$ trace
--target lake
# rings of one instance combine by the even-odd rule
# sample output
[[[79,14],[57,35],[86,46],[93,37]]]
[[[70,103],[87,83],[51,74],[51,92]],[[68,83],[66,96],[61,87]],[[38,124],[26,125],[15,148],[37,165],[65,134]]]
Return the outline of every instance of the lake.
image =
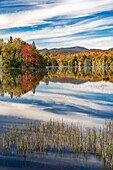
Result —
[[[105,121],[108,120],[108,121],[113,119],[113,68],[106,67],[102,68],[85,67],[81,68],[73,67],[59,67],[61,68],[53,67],[49,67],[45,69],[35,70],[0,70],[0,128],[2,132],[3,126],[10,126],[13,124],[17,124],[20,126],[32,121],[40,121],[45,122],[54,121],[58,121],[76,124],[81,127],[81,126],[85,129],[89,128],[90,129],[96,128],[97,130],[105,125]],[[61,153],[61,152],[55,153],[57,152],[53,149],[49,149],[47,154],[40,154],[36,153],[33,155],[29,155],[25,157],[22,154],[17,156],[16,151],[12,149],[12,151],[4,152],[1,149],[0,156],[1,156],[0,163],[0,169],[19,169],[20,167],[24,169],[30,169],[32,166],[32,169],[50,169],[89,169],[104,169],[104,167],[110,167],[102,159],[102,155],[99,157],[92,152],[88,152],[87,156],[82,153],[78,153],[77,150],[73,155],[69,149],[65,152]]]

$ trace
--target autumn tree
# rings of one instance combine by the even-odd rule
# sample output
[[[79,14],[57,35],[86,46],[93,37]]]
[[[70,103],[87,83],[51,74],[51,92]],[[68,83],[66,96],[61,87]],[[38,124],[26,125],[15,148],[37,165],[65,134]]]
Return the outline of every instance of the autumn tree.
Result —
[[[54,58],[53,57],[51,62],[52,66],[58,66],[58,63],[56,59]]]
[[[14,46],[12,46],[12,44],[8,42],[8,43],[3,46],[2,51],[3,59],[4,67],[14,67],[15,59],[16,50]]]
[[[30,66],[31,62],[33,65],[34,60],[33,62],[33,53],[32,46],[26,43],[23,47],[21,51],[22,56],[23,58],[23,62],[24,60],[25,64],[27,67]]]
[[[44,55],[43,54],[44,60],[44,65],[47,66],[51,66],[52,57],[50,51],[47,49],[46,48]]]
[[[18,38],[14,39],[14,41],[11,37],[9,41],[7,42],[9,43],[4,44],[2,48],[3,62],[5,67],[18,67],[22,66],[23,60],[22,62],[21,55],[21,50],[25,42]]]
[[[47,49],[46,49],[44,54],[45,56],[49,56],[50,55],[50,51]]]
[[[32,67],[38,67],[36,66],[40,67],[41,65],[41,56],[39,52],[39,50],[35,49],[32,48],[32,45],[29,45],[27,42],[23,47],[21,51],[21,52],[23,59],[24,62],[26,66],[27,67],[31,66]]]
[[[0,39],[0,55],[1,55],[3,44],[3,39]]]

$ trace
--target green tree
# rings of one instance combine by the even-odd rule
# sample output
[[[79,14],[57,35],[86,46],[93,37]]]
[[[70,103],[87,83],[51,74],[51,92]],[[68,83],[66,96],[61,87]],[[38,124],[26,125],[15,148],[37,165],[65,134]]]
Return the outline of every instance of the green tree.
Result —
[[[69,66],[75,66],[75,60],[73,59],[72,58],[69,62]]]
[[[56,59],[54,58],[52,58],[52,63],[51,61],[52,66],[58,66],[58,63]]]
[[[3,44],[3,39],[0,39],[0,55],[1,55]]]
[[[2,49],[3,61],[4,68],[5,67],[17,67],[19,66],[20,68],[20,64],[22,67],[22,62],[21,51],[22,47],[24,44],[24,42],[20,39],[19,38],[12,40],[12,39],[11,37],[11,41],[7,41],[9,42],[5,44]],[[12,44],[11,42],[12,41]]]
[[[35,50],[36,48],[34,40],[32,43],[32,49]]]
[[[11,35],[10,38],[9,42],[12,43],[13,43],[13,39]]]
[[[45,56],[49,56],[50,55],[50,51],[47,49],[46,49],[44,54]]]

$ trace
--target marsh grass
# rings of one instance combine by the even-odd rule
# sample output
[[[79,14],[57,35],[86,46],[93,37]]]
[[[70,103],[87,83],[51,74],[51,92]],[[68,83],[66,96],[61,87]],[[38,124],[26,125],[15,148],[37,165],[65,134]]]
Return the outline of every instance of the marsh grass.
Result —
[[[42,122],[36,121],[19,126],[18,124],[15,124],[10,127],[3,127],[3,129],[0,136],[0,147],[3,153],[7,153],[7,152],[11,153],[15,151],[18,155],[24,155],[25,157],[30,154],[32,155],[35,153],[46,154],[49,152],[64,153],[68,153],[76,154],[83,153],[86,160],[89,153],[93,153],[95,154],[97,159],[99,160],[103,159],[104,165],[108,167],[108,166],[112,168],[113,164],[113,122],[109,121],[106,121],[104,127],[99,129],[96,129],[84,128],[76,124],[71,123],[67,123],[64,121],[51,121],[51,120],[48,122]]]

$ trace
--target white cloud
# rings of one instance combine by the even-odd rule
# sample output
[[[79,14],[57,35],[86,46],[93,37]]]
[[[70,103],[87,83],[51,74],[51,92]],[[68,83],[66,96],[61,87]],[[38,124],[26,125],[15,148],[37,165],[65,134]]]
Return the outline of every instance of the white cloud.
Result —
[[[78,45],[79,47],[79,45],[82,46],[92,49],[93,48],[102,49],[106,49],[106,50],[110,48],[111,47],[113,47],[113,37],[108,37],[94,38],[90,37],[92,38],[86,38],[78,40],[74,40],[66,42],[65,41],[63,45],[66,47],[67,45],[67,47],[72,46]]]
[[[59,3],[57,3],[45,5],[43,9],[36,9],[28,11],[19,12],[10,14],[1,14],[0,17],[0,29],[3,29],[15,27],[21,27],[35,25],[40,23],[44,20],[49,18],[57,16],[66,15],[69,17],[73,17],[84,16],[89,14],[94,13],[101,11],[113,9],[113,2],[110,0],[107,1],[103,0],[98,0],[98,2],[94,0],[93,1],[87,0],[80,0],[82,1],[74,0],[70,0],[72,1],[67,0],[66,2],[62,1]]]
[[[1,37],[5,39],[9,38],[10,34],[14,37],[19,37],[26,41],[26,40],[29,41],[34,39],[38,39],[39,40],[38,47],[41,48],[46,47],[50,47],[66,46],[74,45],[76,41],[76,45],[85,45],[86,47],[97,48],[108,48],[108,46],[112,46],[113,45],[112,41],[112,37],[103,37],[107,42],[102,44],[103,40],[99,38],[95,39],[93,32],[92,35],[76,36],[77,33],[81,33],[84,32],[89,31],[89,34],[92,31],[102,30],[110,28],[113,28],[112,24],[113,22],[113,17],[109,17],[101,19],[95,17],[94,19],[88,19],[84,21],[79,22],[75,24],[70,25],[66,25],[66,21],[64,21],[64,26],[57,26],[58,24],[60,25],[60,21],[55,23],[53,22],[54,27],[46,27],[41,29],[43,30],[36,30],[23,32],[9,33],[7,32],[7,28],[22,27],[30,26],[47,23],[48,22],[44,20],[54,17],[59,17],[64,16],[67,18],[75,18],[77,17],[90,15],[95,13],[113,9],[113,1],[109,0],[108,1],[104,0],[91,0],[93,1],[87,0],[66,0],[64,3],[64,0],[60,1],[53,1],[54,3],[47,4],[47,0],[40,1],[34,0],[31,2],[30,0],[26,0],[23,2],[19,0],[18,3],[30,4],[35,4],[43,7],[39,8],[38,8],[28,11],[26,11],[8,14],[0,14],[0,29],[6,29],[6,30],[5,34],[0,34]],[[44,44],[48,42],[50,44]],[[107,26],[110,25],[112,26]],[[75,34],[74,36],[72,35]],[[96,40],[98,39],[99,41]]]
[[[113,47],[113,37],[105,37],[95,38],[91,36],[92,37],[79,36],[81,37],[75,38],[77,37],[69,38],[63,38],[64,41],[59,40],[59,41],[58,43],[58,39],[53,39],[54,41],[49,44],[49,40],[45,41],[45,43],[44,44],[40,44],[40,42],[38,42],[38,48],[40,49],[45,48],[45,47],[49,49],[49,48],[54,47],[58,48],[63,47],[81,46],[91,49],[95,48],[100,49],[105,49],[103,50],[107,49],[106,50],[112,47]]]
[[[106,26],[104,25],[112,24],[113,18],[113,17],[109,17],[109,18],[102,19],[100,20],[96,20],[96,21],[92,19],[91,20],[83,21],[80,22],[76,24],[60,26],[56,26],[53,30],[53,27],[44,28],[40,30],[33,31],[21,32],[17,32],[12,34],[13,37],[18,37],[18,36],[24,39],[24,40],[37,39],[46,38],[59,37],[71,35],[87,31],[94,31],[106,29],[111,28],[113,28],[113,26]],[[10,36],[10,34],[8,35],[9,34],[5,35],[6,34],[2,35],[1,36],[6,39],[7,36]]]
[[[48,48],[51,48],[51,45],[55,45],[53,47],[67,46],[72,45],[80,45],[84,46],[91,48],[101,48],[106,49],[104,48],[109,48],[109,45],[113,45],[113,41],[109,40],[109,37],[102,38],[105,39],[107,41],[109,41],[109,43],[102,43],[103,41],[102,39],[99,38],[99,42],[97,40],[98,38],[95,39],[94,37],[94,33],[92,34],[87,34],[79,36],[75,35],[73,37],[73,34],[89,31],[89,32],[93,30],[93,31],[102,30],[110,28],[113,28],[113,26],[106,26],[104,25],[112,24],[113,18],[113,17],[109,17],[109,18],[102,19],[100,20],[96,20],[96,21],[93,19],[82,21],[76,24],[71,25],[59,26],[53,29],[52,27],[48,28],[44,28],[41,30],[33,31],[21,32],[13,33],[12,35],[14,38],[19,37],[25,40],[29,41],[33,39],[38,39],[39,43],[38,44],[38,48],[44,48],[44,46]],[[3,37],[1,38],[7,39],[7,37],[10,37],[10,34],[5,34],[0,36]],[[95,44],[95,40],[97,41],[96,43]],[[91,42],[92,40],[92,44]],[[55,44],[56,42],[56,46]]]

